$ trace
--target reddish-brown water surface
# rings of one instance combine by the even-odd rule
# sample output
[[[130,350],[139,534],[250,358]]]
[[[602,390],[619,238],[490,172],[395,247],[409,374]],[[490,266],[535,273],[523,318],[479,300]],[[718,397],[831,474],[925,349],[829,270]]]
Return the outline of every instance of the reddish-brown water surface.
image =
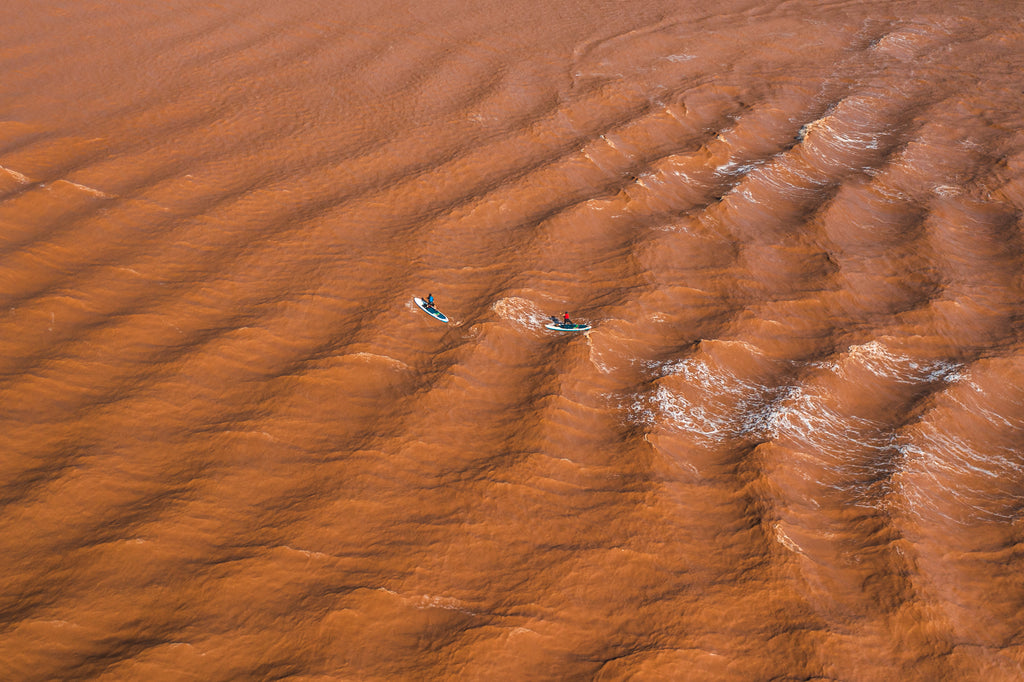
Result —
[[[10,1],[0,9],[0,679],[427,680],[1018,680],[1024,678],[1024,28],[1015,2],[619,1],[223,2]],[[584,335],[546,331],[543,323],[565,311],[594,327]],[[452,323],[437,323],[411,302],[430,292]]]

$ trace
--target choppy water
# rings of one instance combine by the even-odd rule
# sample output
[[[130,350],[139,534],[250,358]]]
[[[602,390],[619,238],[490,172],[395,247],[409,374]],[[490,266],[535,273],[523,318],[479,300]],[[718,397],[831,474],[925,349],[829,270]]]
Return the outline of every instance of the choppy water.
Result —
[[[1024,678],[1024,279],[1024,26],[1013,2],[481,2],[224,2],[9,2],[0,9],[0,658],[1,679],[927,680]],[[584,335],[545,331],[542,324],[565,311],[595,327]],[[411,303],[430,292],[453,322],[442,326]]]

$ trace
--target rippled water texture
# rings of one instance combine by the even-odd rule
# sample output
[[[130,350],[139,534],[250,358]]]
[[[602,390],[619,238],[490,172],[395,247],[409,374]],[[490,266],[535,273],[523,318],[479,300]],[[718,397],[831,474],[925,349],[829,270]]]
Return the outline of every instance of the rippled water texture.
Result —
[[[1024,678],[1024,241],[1024,28],[1015,2],[602,1],[197,2],[11,1],[0,8],[0,679],[590,680],[1018,680]],[[542,325],[563,311],[594,326],[589,333],[548,332]],[[411,301],[431,292],[451,323],[434,321]]]

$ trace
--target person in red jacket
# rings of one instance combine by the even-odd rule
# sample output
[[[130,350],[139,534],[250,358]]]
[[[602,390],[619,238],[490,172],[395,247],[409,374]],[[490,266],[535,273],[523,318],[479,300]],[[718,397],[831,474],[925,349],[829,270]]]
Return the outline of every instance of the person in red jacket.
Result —
[[[572,323],[569,317],[569,315],[567,311],[564,313],[562,326],[567,327],[572,326]]]

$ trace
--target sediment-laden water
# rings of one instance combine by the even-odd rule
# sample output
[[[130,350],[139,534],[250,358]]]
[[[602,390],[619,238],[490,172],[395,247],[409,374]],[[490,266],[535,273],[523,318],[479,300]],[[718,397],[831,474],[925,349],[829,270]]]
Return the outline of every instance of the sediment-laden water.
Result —
[[[1014,2],[523,2],[33,2],[0,7],[0,646],[0,679],[679,680],[1016,680],[1024,678],[1024,240],[1024,25]],[[548,332],[543,324],[565,312],[594,326],[586,333]],[[412,303],[430,292],[452,322],[441,325]]]

